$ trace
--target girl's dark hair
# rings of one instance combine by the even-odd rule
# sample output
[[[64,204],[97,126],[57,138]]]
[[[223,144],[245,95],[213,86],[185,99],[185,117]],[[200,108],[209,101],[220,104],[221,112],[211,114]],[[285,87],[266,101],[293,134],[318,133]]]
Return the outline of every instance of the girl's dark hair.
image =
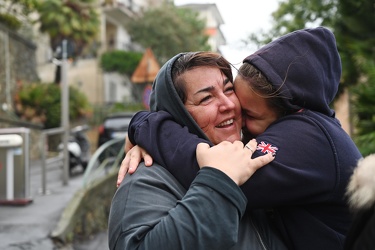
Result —
[[[279,118],[286,115],[296,112],[298,110],[291,109],[286,105],[285,101],[286,97],[281,94],[280,89],[276,89],[263,73],[257,69],[257,68],[250,64],[245,62],[241,66],[238,71],[238,75],[247,81],[251,90],[261,97],[266,99],[268,104],[271,109],[275,110]]]
[[[172,80],[176,90],[179,96],[184,104],[186,100],[186,82],[180,76],[189,70],[199,67],[209,67],[218,68],[233,84],[233,77],[230,63],[224,58],[220,54],[212,52],[200,51],[202,52],[188,52],[176,60],[173,65],[172,70]]]

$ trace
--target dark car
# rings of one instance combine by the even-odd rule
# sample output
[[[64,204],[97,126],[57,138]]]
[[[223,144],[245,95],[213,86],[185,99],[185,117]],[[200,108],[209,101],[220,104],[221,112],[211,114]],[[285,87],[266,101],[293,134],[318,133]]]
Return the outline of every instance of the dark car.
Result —
[[[135,113],[127,112],[122,112],[120,113],[116,113],[109,115],[104,119],[103,124],[99,126],[99,130],[98,147],[99,147],[106,142],[112,139],[117,138],[124,138],[125,140],[125,136],[127,133],[129,124],[131,119],[134,114]]]

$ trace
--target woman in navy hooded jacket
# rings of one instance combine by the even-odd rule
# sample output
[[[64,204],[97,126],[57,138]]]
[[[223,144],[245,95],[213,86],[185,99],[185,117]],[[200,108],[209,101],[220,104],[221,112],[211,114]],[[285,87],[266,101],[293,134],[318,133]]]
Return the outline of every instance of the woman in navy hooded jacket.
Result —
[[[248,209],[264,208],[268,210],[273,221],[289,249],[342,249],[347,232],[351,222],[351,217],[346,203],[345,192],[348,181],[358,160],[362,157],[356,146],[335,117],[335,112],[329,107],[337,92],[341,75],[341,63],[333,33],[324,27],[300,30],[285,35],[263,47],[253,54],[245,58],[234,83],[235,89],[243,110],[246,127],[244,131],[244,142],[255,136],[258,144],[253,158],[270,152],[276,155],[275,160],[256,172],[250,180],[240,187],[248,199]],[[153,157],[154,161],[167,168],[187,189],[199,169],[195,157],[196,145],[205,139],[190,134],[181,126],[177,126],[170,115],[163,111],[150,113],[143,111],[136,114],[129,129],[130,142],[143,148]]]

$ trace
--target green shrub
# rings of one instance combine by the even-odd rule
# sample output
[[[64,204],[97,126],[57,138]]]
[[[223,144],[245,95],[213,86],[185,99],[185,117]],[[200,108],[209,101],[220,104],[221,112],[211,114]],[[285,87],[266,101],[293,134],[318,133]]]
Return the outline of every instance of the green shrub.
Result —
[[[9,29],[13,30],[17,30],[21,27],[22,23],[15,17],[12,15],[5,13],[0,13],[0,23],[1,23],[8,27]]]
[[[136,52],[123,51],[119,50],[113,50],[115,51],[110,51],[105,53],[101,56],[100,63],[101,68],[106,72],[116,72],[124,74],[131,75],[135,70],[141,59],[143,55],[142,53]]]
[[[45,128],[50,128],[59,127],[61,123],[61,93],[60,86],[56,84],[49,84],[33,83],[35,84],[25,85],[20,88],[16,95],[15,104],[16,113],[20,116],[21,119],[37,123],[43,124]],[[70,85],[69,90],[69,117],[72,122],[89,117],[92,113],[92,109],[87,98],[84,94],[74,87]]]

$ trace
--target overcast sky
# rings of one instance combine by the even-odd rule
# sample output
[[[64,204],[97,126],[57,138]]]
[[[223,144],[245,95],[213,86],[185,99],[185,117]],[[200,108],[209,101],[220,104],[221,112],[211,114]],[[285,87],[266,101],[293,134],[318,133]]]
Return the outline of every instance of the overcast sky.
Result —
[[[277,9],[278,5],[278,0],[263,0],[261,1],[247,0],[175,0],[175,5],[180,5],[192,3],[215,3],[217,6],[224,20],[225,24],[220,27],[227,41],[227,45],[221,47],[221,50],[226,58],[233,64],[237,65],[250,53],[254,52],[255,48],[240,49],[243,46],[240,39],[246,39],[250,33],[258,31],[261,29],[268,30],[270,27],[271,13]]]

